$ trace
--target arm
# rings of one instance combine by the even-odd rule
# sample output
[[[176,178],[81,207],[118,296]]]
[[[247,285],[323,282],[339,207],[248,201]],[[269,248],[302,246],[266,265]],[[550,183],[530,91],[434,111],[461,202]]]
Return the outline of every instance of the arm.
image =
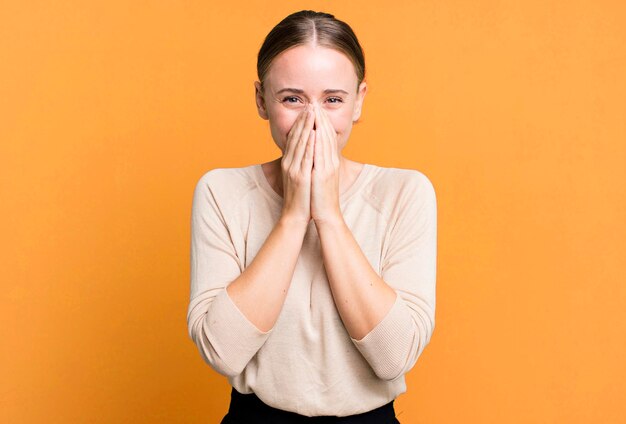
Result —
[[[188,332],[206,362],[222,375],[233,376],[239,375],[268,338],[280,312],[289,286],[306,229],[301,223],[282,218],[272,231],[252,262],[244,269],[231,240],[228,229],[210,186],[209,178],[201,178],[195,189],[192,208],[191,227],[191,293],[187,316]]]
[[[286,217],[281,217],[250,265],[245,269],[241,276],[234,280],[227,288],[228,294],[238,307],[254,325],[264,331],[271,331],[279,315],[285,300],[293,275],[306,230],[306,227],[299,222],[290,220]]]
[[[437,215],[435,191],[426,176],[418,175],[406,186],[407,192],[393,208],[385,253],[380,277],[372,268],[343,219],[322,223],[318,229],[322,246],[324,262],[332,292],[339,313],[353,342],[381,379],[392,380],[402,375],[412,368],[425,347],[429,342],[434,329]]]

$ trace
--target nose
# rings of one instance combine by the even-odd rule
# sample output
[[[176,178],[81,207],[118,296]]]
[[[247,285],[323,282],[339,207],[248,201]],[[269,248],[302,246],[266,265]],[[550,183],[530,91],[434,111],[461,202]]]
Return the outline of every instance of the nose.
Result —
[[[314,114],[315,113],[318,106],[317,103],[312,103],[311,102],[310,107]],[[313,128],[311,129],[316,130],[316,125],[314,120]]]

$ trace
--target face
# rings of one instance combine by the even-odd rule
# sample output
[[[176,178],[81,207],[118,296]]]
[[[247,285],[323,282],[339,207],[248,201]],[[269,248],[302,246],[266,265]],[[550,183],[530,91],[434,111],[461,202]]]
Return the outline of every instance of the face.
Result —
[[[275,57],[266,75],[263,92],[260,91],[260,83],[255,81],[255,94],[259,116],[269,121],[271,133],[276,145],[284,152],[288,134],[298,116],[306,104],[315,105],[325,110],[337,136],[337,146],[339,153],[344,148],[351,132],[353,122],[360,117],[362,104],[366,91],[366,83],[362,81],[357,91],[357,76],[353,65],[346,55],[334,49],[308,44],[294,47],[287,50]]]

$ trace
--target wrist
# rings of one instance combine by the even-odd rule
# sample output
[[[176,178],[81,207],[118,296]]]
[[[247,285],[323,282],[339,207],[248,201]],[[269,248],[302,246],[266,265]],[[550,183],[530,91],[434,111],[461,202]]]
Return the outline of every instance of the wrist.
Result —
[[[279,224],[284,227],[285,227],[291,230],[298,230],[303,229],[305,232],[310,220],[308,219],[291,215],[283,214],[279,219]]]
[[[327,228],[333,230],[338,230],[346,225],[345,221],[342,215],[330,215],[332,216],[320,217],[314,219],[315,224],[318,229]]]

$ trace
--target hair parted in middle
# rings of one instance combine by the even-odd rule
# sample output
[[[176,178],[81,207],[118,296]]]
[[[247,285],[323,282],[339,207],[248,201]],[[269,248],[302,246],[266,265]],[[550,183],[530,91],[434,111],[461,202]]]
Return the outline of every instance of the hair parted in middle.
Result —
[[[277,24],[267,35],[259,51],[257,61],[257,74],[263,91],[263,82],[274,58],[287,49],[300,45],[311,43],[340,51],[348,57],[354,66],[357,77],[357,89],[365,77],[365,63],[363,50],[354,32],[348,24],[335,18],[332,14],[307,10],[303,10],[289,15]]]

